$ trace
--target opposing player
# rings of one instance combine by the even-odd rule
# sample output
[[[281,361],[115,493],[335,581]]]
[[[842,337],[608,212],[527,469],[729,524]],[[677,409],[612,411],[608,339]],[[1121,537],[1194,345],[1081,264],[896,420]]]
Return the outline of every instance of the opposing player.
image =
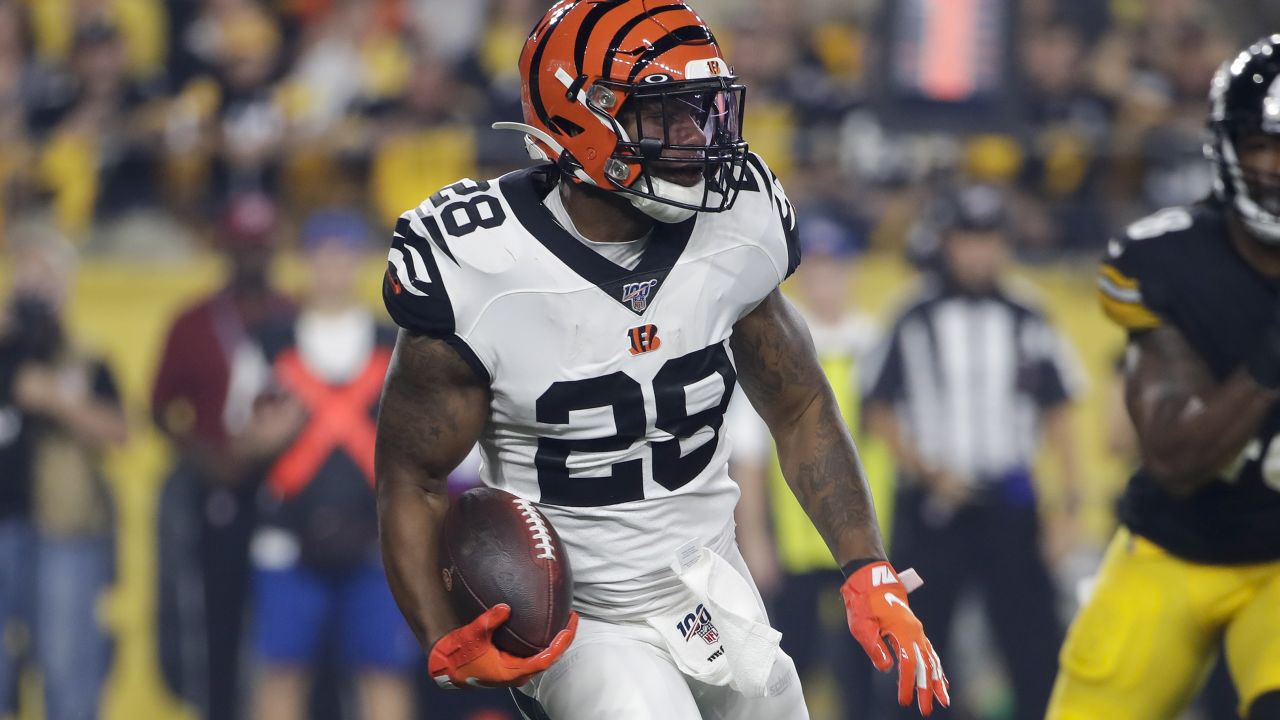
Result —
[[[377,473],[384,557],[391,586],[441,685],[509,686],[525,716],[558,720],[726,717],[796,720],[807,716],[794,664],[783,654],[735,545],[732,514],[739,492],[726,471],[728,448],[720,428],[736,378],[771,428],[787,480],[848,576],[843,592],[851,630],[881,670],[899,666],[899,701],[929,714],[935,701],[949,703],[940,661],[908,605],[904,586],[884,555],[865,478],[804,324],[776,287],[799,263],[794,213],[778,181],[741,138],[744,93],[705,23],[684,3],[671,0],[564,0],[553,6],[528,39],[520,59],[525,123],[501,125],[524,131],[532,155],[547,162],[489,182],[459,181],[399,218],[383,290],[389,313],[403,327],[387,380],[378,428]],[[488,638],[507,613],[501,605],[462,628],[450,614],[436,560],[436,532],[447,505],[445,477],[478,439],[484,460],[483,481],[538,503],[557,528],[573,565],[577,617],[547,651],[526,660],[501,653]]]
[[[1212,82],[1209,153],[1218,173],[1213,197],[1188,208],[1168,208],[1129,227],[1124,237],[1111,243],[1098,280],[1105,311],[1130,334],[1126,373],[1126,400],[1142,449],[1142,467],[1133,475],[1119,507],[1123,526],[1107,552],[1094,594],[1069,632],[1048,717],[1057,720],[1155,720],[1175,717],[1198,689],[1222,640],[1247,720],[1280,719],[1280,440],[1280,157],[1280,34],[1258,41],[1220,69]]]

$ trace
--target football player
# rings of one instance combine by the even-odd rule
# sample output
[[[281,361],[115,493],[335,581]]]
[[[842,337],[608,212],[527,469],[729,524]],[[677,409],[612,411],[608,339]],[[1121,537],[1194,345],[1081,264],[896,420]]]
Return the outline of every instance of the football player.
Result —
[[[524,122],[498,125],[524,132],[532,156],[545,162],[491,181],[463,180],[441,190],[399,218],[384,284],[384,300],[401,331],[384,392],[377,442],[377,474],[384,557],[390,586],[429,657],[429,670],[441,686],[509,687],[526,717],[561,720],[724,717],[796,720],[807,716],[793,662],[781,651],[735,544],[732,515],[739,491],[728,475],[723,416],[737,379],[770,427],[787,480],[848,577],[842,589],[851,631],[881,671],[899,667],[899,702],[917,701],[922,714],[949,700],[941,663],[908,605],[904,584],[885,558],[865,477],[804,323],[777,288],[799,263],[794,212],[778,180],[742,139],[743,91],[705,22],[680,0],[561,0],[537,23],[520,56]],[[576,615],[547,650],[526,660],[497,651],[489,637],[510,611],[501,604],[461,628],[449,610],[436,558],[436,536],[448,502],[445,477],[478,440],[484,461],[483,482],[536,502],[555,525],[572,561]],[[695,559],[705,583],[683,563]]]
[[[1241,700],[1240,713],[1249,720],[1280,719],[1280,440],[1280,197],[1280,35],[1271,35],[1246,49],[1220,69],[1211,84],[1208,153],[1218,172],[1212,197],[1192,206],[1168,208],[1130,226],[1123,237],[1110,243],[1098,280],[1105,313],[1130,333],[1125,373],[1127,405],[1139,439],[1143,463],[1131,479],[1120,503],[1121,527],[1106,554],[1095,591],[1068,634],[1048,717],[1057,720],[1155,720],[1176,717],[1202,683],[1221,641]]]

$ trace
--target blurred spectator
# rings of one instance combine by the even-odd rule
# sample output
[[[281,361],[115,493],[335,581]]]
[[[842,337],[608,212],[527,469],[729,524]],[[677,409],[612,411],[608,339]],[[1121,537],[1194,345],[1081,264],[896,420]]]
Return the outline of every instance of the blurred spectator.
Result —
[[[501,0],[472,0],[466,3],[458,3],[454,0],[407,0],[410,20],[426,45],[434,50],[442,62],[451,63],[460,61],[478,46],[488,17],[493,6]],[[525,32],[532,30],[534,22],[529,22]],[[539,13],[545,11],[547,4],[543,3]]]
[[[75,37],[90,25],[109,25],[120,30],[127,73],[134,81],[143,82],[156,80],[163,70],[167,42],[164,0],[26,0],[30,13],[36,53],[44,63],[63,64],[74,51]]]
[[[1166,113],[1159,123],[1147,129],[1140,139],[1140,154],[1142,166],[1140,214],[1145,214],[1159,208],[1193,203],[1202,199],[1209,193],[1213,179],[1211,166],[1203,161],[1205,91],[1216,68],[1229,57],[1233,49],[1231,45],[1204,27],[1186,26],[1175,36],[1176,52],[1167,70]]]
[[[1042,553],[1058,556],[1061,532],[1050,526],[1043,537],[1031,473],[1041,434],[1055,453],[1071,522],[1078,502],[1077,456],[1068,418],[1076,383],[1064,342],[1039,311],[1011,292],[1007,279],[1007,206],[998,189],[970,185],[951,196],[952,216],[943,234],[943,271],[928,280],[899,315],[866,374],[865,415],[869,430],[889,444],[900,472],[891,555],[897,566],[917,568],[931,589],[911,601],[916,614],[934,632],[939,655],[947,656],[956,601],[967,590],[978,589],[1016,695],[1015,718],[1043,716],[1054,678],[1063,629],[1056,612],[1056,593]]]
[[[440,58],[421,51],[416,57],[408,81],[401,94],[389,102],[369,108],[367,112],[374,123],[378,140],[372,156],[370,198],[378,217],[389,220],[398,216],[399,208],[414,207],[423,200],[423,189],[443,187],[459,177],[475,177],[477,142],[466,112],[467,100],[454,79],[454,68]]]
[[[1084,68],[1087,46],[1079,28],[1060,18],[1027,32],[1022,39],[1022,66],[1026,84],[1023,94],[1023,115],[1031,130],[1029,162],[1024,169],[1023,188],[1045,206],[1049,216],[1048,234],[1030,239],[1041,242],[1041,250],[1050,249],[1094,250],[1108,233],[1104,208],[1100,197],[1106,169],[1102,161],[1109,149],[1112,106],[1088,88]]]
[[[114,376],[104,361],[69,338],[62,320],[76,259],[69,243],[46,231],[29,230],[14,237],[11,256],[13,293],[0,321],[0,396],[4,406],[0,418],[0,608],[0,629],[9,640],[16,638],[14,622],[24,623],[32,642],[33,658],[43,678],[45,717],[51,720],[78,720],[95,717],[110,658],[110,640],[100,622],[99,603],[112,578],[114,521],[110,497],[102,475],[100,451],[126,440],[126,425]],[[0,713],[13,710],[19,657],[13,642],[0,649]]]
[[[27,95],[30,91],[30,80],[33,70],[27,61],[28,43],[24,28],[22,9],[17,0],[0,0],[0,240],[2,240],[11,207],[17,203],[19,193],[29,181],[29,170],[34,154],[34,147],[29,138],[25,115]]]
[[[252,403],[269,381],[270,371],[258,339],[262,327],[291,320],[295,312],[292,302],[272,288],[269,279],[277,212],[273,203],[259,194],[236,197],[228,206],[219,227],[219,241],[229,263],[226,285],[181,313],[170,328],[153,390],[152,411],[157,426],[173,443],[178,459],[166,485],[160,513],[162,658],[170,684],[213,720],[238,719],[237,696],[240,641],[248,578],[248,546],[254,522],[256,484],[262,459],[278,440],[297,429],[294,418],[254,416]]]
[[[398,29],[374,3],[351,0],[339,0],[328,13],[315,20],[309,29],[293,69],[294,79],[305,98],[300,120],[304,130],[312,134],[318,134],[338,124],[354,107],[372,105],[400,95],[409,76],[411,58],[397,33]]]
[[[215,71],[220,92],[215,131],[214,188],[215,196],[229,196],[241,192],[277,192],[278,175],[290,137],[291,124],[298,108],[288,106],[289,98],[276,86],[281,40],[278,27],[264,12],[251,5],[232,15],[224,27],[224,35]]]
[[[736,514],[739,543],[752,576],[770,606],[770,616],[782,634],[783,649],[793,658],[802,680],[811,680],[820,671],[829,671],[840,691],[841,717],[853,719],[870,717],[872,668],[858,644],[841,628],[842,618],[830,618],[821,609],[836,604],[843,577],[829,550],[782,477],[766,427],[740,392],[732,402],[728,420],[733,441],[732,474],[743,490]],[[892,462],[885,444],[858,432],[860,404],[856,371],[859,363],[876,343],[877,326],[869,316],[850,307],[848,296],[857,254],[865,245],[866,230],[835,214],[815,210],[798,214],[798,228],[804,260],[793,284],[824,370],[834,390],[844,418],[855,437],[858,452],[871,486],[883,533],[888,536],[892,511]]]
[[[198,196],[207,179],[207,189],[215,205],[239,193],[262,192],[274,195],[279,189],[280,174],[290,152],[305,143],[295,132],[306,98],[296,87],[280,83],[283,42],[279,21],[253,0],[219,0],[206,4],[186,29],[188,40],[185,46],[194,59],[191,65],[205,69],[185,84],[172,109],[168,140],[173,153],[185,159],[183,174],[200,186],[185,191]]]
[[[391,595],[380,563],[373,481],[374,419],[395,336],[393,330],[377,323],[371,311],[356,301],[361,258],[368,245],[368,230],[357,212],[329,209],[312,214],[303,227],[301,240],[310,282],[297,321],[269,331],[265,343],[273,357],[274,391],[259,402],[256,413],[305,418],[294,435],[279,437],[264,489],[263,523],[252,543],[254,646],[265,666],[258,680],[253,715],[260,720],[299,720],[307,716],[306,699],[311,673],[327,643],[334,642],[344,670],[355,677],[359,716],[384,720],[408,720],[412,714],[412,691],[405,672],[421,654]]]
[[[265,16],[257,0],[169,0],[170,42],[168,72],[174,87],[181,88],[198,76],[214,72],[248,36],[256,33],[259,39],[267,36],[261,21],[265,19],[270,27],[271,42],[278,42],[279,28],[275,21]]]
[[[335,0],[324,14],[311,14],[301,36],[297,60],[285,82],[288,95],[297,98],[296,146],[290,151],[283,183],[290,205],[301,208],[364,202],[367,193],[369,156],[379,139],[379,126],[366,120],[364,109],[385,106],[401,96],[409,79],[413,63],[400,2]]]
[[[778,23],[774,24],[763,13],[769,7],[783,8],[776,3],[764,3],[755,8],[758,12],[731,18],[725,40],[727,54],[751,95],[746,111],[749,125],[744,126],[745,136],[754,151],[770,158],[770,167],[784,182],[788,181],[795,162],[797,112],[793,102],[799,65],[800,39],[794,18],[775,10],[771,11]]]
[[[44,141],[38,169],[38,182],[52,194],[54,214],[60,228],[78,239],[86,236],[94,219],[108,219],[128,210],[156,204],[157,141],[160,133],[160,117],[149,111],[147,94],[128,77],[124,47],[117,27],[103,23],[82,24],[74,34],[69,63],[70,74],[61,82],[51,83],[34,100],[28,121],[34,136]]]

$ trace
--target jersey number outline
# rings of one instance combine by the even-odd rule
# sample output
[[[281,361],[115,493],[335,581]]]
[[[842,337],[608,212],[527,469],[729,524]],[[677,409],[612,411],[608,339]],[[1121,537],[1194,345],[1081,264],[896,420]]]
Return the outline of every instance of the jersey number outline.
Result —
[[[1188,229],[1195,223],[1191,215],[1186,209],[1179,207],[1169,207],[1161,210],[1153,214],[1132,223],[1125,229],[1126,236],[1132,240],[1137,241],[1150,239],[1170,233]]]
[[[535,459],[541,502],[561,506],[605,506],[644,499],[644,457],[636,457],[612,464],[608,476],[571,477],[567,462],[571,453],[624,452],[645,439],[648,423],[643,385],[622,370],[594,378],[555,382],[537,399],[535,409],[537,422],[552,425],[569,425],[570,412],[611,408],[616,433],[609,437],[576,439],[540,436]],[[673,436],[669,439],[649,442],[652,480],[671,492],[680,489],[707,468],[719,444],[724,415],[737,380],[724,341],[667,361],[654,376],[651,387],[655,403],[654,427]],[[689,389],[719,374],[724,388],[716,402],[691,413],[687,403]],[[688,451],[680,446],[705,429],[711,429],[711,437]]]
[[[464,179],[440,190],[430,196],[429,201],[437,210],[445,230],[451,237],[463,237],[481,228],[490,229],[500,226],[506,221],[506,215],[498,198],[486,192],[491,188],[489,181],[478,182]],[[460,221],[459,212],[463,216]]]

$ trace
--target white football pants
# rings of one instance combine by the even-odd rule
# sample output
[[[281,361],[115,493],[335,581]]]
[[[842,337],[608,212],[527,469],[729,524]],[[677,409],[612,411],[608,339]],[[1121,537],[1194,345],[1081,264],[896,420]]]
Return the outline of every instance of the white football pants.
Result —
[[[516,700],[527,720],[748,720],[806,720],[808,716],[798,675],[790,657],[778,649],[764,698],[749,698],[726,686],[709,685],[685,676],[677,667],[657,630],[643,622],[614,623],[582,616],[574,643],[550,669],[513,694],[531,696],[541,708],[535,708],[522,697]],[[726,558],[746,579],[750,576],[735,546]]]

